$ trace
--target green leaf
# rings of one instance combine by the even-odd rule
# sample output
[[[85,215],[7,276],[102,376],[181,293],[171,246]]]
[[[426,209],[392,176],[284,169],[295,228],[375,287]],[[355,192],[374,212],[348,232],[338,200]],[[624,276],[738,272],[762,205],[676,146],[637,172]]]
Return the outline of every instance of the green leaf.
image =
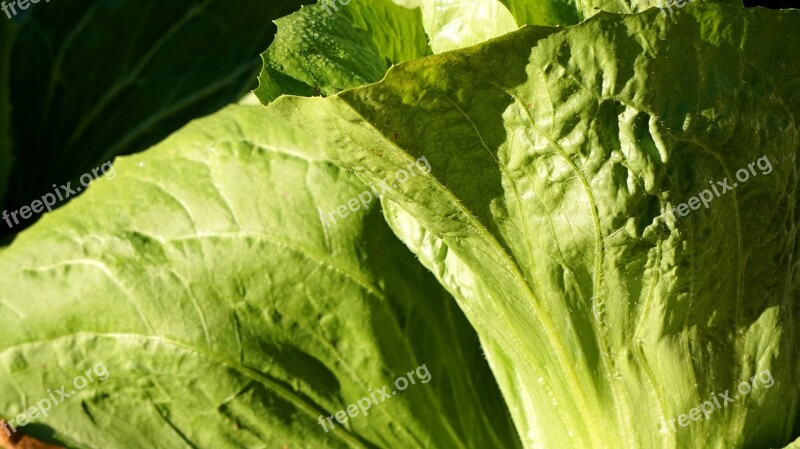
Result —
[[[421,3],[425,29],[429,36],[433,52],[437,54],[448,51],[468,47],[514,31],[518,28],[510,11],[497,0],[459,0],[455,1],[429,0]]]
[[[663,8],[664,14],[681,8],[676,5],[668,6],[666,0],[481,0],[432,0],[421,2],[425,28],[430,38],[434,54],[468,47],[511,32],[524,25],[565,26],[577,24],[601,12],[609,12],[623,14],[639,13],[654,7]],[[718,3],[743,7],[742,0],[719,0]],[[707,2],[717,0],[702,0]]]
[[[678,0],[546,0],[542,1],[524,0],[498,0],[508,7],[517,22],[521,26],[526,24],[554,26],[564,26],[577,24],[591,17],[600,12],[608,12],[622,14],[629,14],[642,12],[652,8],[661,8],[665,15],[681,8],[674,4]],[[682,0],[680,4],[684,7],[695,1],[717,3],[743,7],[743,0]]]
[[[263,104],[267,104],[283,94],[310,96],[321,94],[330,95],[340,91],[380,80],[390,65],[422,57],[430,54],[419,10],[401,7],[388,0],[355,0],[346,5],[333,2],[302,7],[300,11],[277,21],[278,31],[274,43],[262,56],[264,64],[259,80],[259,87],[255,92]]]
[[[386,215],[396,233],[455,296],[477,330],[526,448],[712,448],[779,447],[791,440],[798,404],[798,305],[794,298],[798,130],[796,120],[800,106],[800,58],[799,11],[742,10],[698,1],[667,17],[656,10],[629,16],[602,14],[564,31],[532,26],[486,44],[415,61],[392,69],[382,82],[325,99],[286,98],[274,103],[299,126],[313,132],[337,161],[370,183],[389,178],[411,161],[425,155],[433,171],[393,185],[385,194]],[[708,416],[672,431],[663,427],[725,390],[731,390],[767,370],[776,385],[756,390]],[[747,182],[679,220],[660,209],[677,207],[726,178],[731,182],[739,170],[756,173]]]
[[[71,448],[327,448],[519,448],[508,413],[482,354],[477,337],[453,300],[388,229],[374,198],[354,208],[350,203],[367,189],[354,176],[333,165],[311,139],[262,106],[232,106],[215,115],[193,123],[146,152],[118,159],[114,173],[93,184],[86,194],[44,218],[18,238],[0,257],[0,367],[0,411],[13,417],[65,384],[68,394],[74,377],[102,362],[110,374],[55,406],[41,422],[48,426],[24,428],[35,435],[53,434]],[[317,421],[374,393],[380,403],[327,434]],[[401,391],[391,383],[413,370],[416,383]],[[322,215],[344,204],[347,216],[323,222]],[[385,385],[399,393],[387,399],[378,393]]]
[[[524,25],[573,25],[601,11],[624,13],[644,10],[654,6],[656,0],[596,2],[512,0],[407,1],[395,0],[361,0],[342,5],[336,0],[325,0],[277,21],[279,31],[274,43],[262,56],[263,65],[256,94],[265,106],[282,95],[311,96],[333,94],[380,80],[389,66],[429,55],[468,47],[511,32]],[[741,6],[741,0],[720,0]]]
[[[40,2],[16,18],[20,24],[11,67],[11,87],[14,118],[15,152],[17,158],[7,205],[13,211],[52,190],[52,184],[65,184],[118,155],[139,151],[159,141],[193,118],[210,113],[234,101],[254,86],[259,64],[258,55],[269,43],[274,33],[271,21],[297,7],[297,2],[284,0],[261,2],[241,0],[172,1],[168,2],[123,0],[115,1],[76,0],[67,2]]]
[[[669,9],[666,0],[532,0],[462,0],[455,1],[433,0],[421,2],[425,27],[435,54],[468,47],[511,32],[524,25],[565,26],[577,24],[601,12],[609,12],[623,14],[639,13],[654,7],[662,8],[665,14],[680,8],[674,4]],[[742,0],[719,0],[719,3],[743,7]]]

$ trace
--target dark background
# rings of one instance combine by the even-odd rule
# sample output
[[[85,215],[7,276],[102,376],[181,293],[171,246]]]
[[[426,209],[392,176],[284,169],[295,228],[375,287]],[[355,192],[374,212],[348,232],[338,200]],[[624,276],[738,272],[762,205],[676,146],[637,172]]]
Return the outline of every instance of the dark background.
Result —
[[[800,3],[796,0],[745,0],[744,3],[747,7],[759,6],[776,9],[787,8],[796,8],[800,7]]]

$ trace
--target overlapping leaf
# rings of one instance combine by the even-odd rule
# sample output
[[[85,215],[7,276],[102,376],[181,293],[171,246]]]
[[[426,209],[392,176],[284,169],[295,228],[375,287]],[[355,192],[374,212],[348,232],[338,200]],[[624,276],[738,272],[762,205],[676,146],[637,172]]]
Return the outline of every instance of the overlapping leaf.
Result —
[[[424,27],[429,36],[433,52],[438,54],[447,51],[468,47],[516,30],[517,26],[512,15],[506,7],[498,0],[430,0],[421,2],[421,9],[424,21]]]
[[[797,379],[798,316],[794,296],[798,130],[795,123],[800,106],[797,36],[774,32],[800,28],[800,13],[737,9],[704,3],[689,5],[668,17],[656,10],[633,16],[602,14],[572,29],[527,28],[494,42],[405,64],[390,71],[383,82],[324,99],[283,98],[274,105],[318,137],[335,159],[371,183],[385,178],[424,154],[434,167],[430,176],[410,179],[387,192],[387,216],[394,230],[451,291],[477,329],[526,447],[545,448],[776,447],[787,444],[794,432],[798,395],[792,388],[758,389],[705,419],[673,432],[664,429],[666,422],[767,369],[779,385],[792,385]],[[726,178],[732,183],[739,170],[751,171],[748,182],[678,221],[660,209],[675,207]]]
[[[527,24],[557,26],[574,25],[601,12],[609,12],[623,14],[639,13],[655,7],[664,8],[664,15],[681,7],[675,6],[676,0],[549,0],[542,1],[522,0],[498,0],[507,6],[520,26]],[[743,0],[698,0],[708,3],[717,3],[743,7]],[[680,1],[682,7],[693,2],[691,1]]]
[[[655,0],[617,0],[610,2],[582,2],[558,0],[410,0],[358,0],[344,4],[332,0],[322,1],[278,21],[279,33],[273,45],[262,55],[264,62],[256,95],[265,106],[283,94],[305,96],[330,95],[380,80],[391,65],[416,59],[424,56],[468,47],[514,31],[523,25],[543,25],[562,26],[576,24],[602,11],[622,13],[640,12],[655,6],[665,6]],[[718,0],[722,3],[742,6],[741,0]]]
[[[505,448],[518,446],[511,422],[475,335],[453,300],[388,229],[375,200],[333,223],[321,221],[320,213],[348,204],[366,189],[354,176],[333,165],[311,139],[260,106],[233,106],[213,116],[193,123],[149,151],[117,161],[115,179],[102,178],[83,196],[39,221],[6,249],[0,262],[0,368],[0,411],[11,418],[66,383],[101,361],[111,374],[64,400],[41,422],[48,427],[27,426],[35,436],[49,429],[70,448],[343,448]],[[327,434],[317,421],[376,393],[424,363],[431,379],[414,384]]]
[[[390,0],[356,0],[344,5],[337,2],[328,2],[305,7],[293,14],[277,21],[278,31],[275,42],[263,55],[264,65],[259,80],[259,87],[255,92],[263,104],[267,104],[282,94],[311,96],[319,94],[327,95],[380,80],[390,65],[419,58],[430,54],[419,10],[398,6]]]

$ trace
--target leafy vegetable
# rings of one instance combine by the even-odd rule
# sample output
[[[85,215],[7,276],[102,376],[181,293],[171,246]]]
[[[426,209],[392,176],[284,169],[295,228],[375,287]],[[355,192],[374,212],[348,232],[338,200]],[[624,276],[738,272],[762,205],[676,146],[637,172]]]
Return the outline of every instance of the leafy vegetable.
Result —
[[[0,390],[0,417],[21,426],[39,400],[102,363],[108,375],[71,392],[23,432],[68,448],[349,448],[740,449],[797,448],[800,433],[797,228],[800,80],[799,11],[744,10],[739,0],[691,2],[666,14],[651,0],[360,0],[312,5],[278,21],[276,41],[264,54],[258,89],[241,97],[256,75],[248,60],[267,45],[271,13],[285,5],[206,1],[196,5],[78,0],[68,14],[52,6],[21,15],[11,62],[12,130],[4,131],[9,106],[0,77],[0,146],[11,135],[20,158],[9,199],[29,198],[47,178],[63,182],[115,155],[138,151],[195,117],[237,103],[181,129],[142,154],[117,158],[114,171],[69,204],[46,216],[0,252]],[[108,45],[104,37],[134,30]]]
[[[210,447],[216,448],[271,447],[518,447],[509,416],[480,351],[477,338],[452,299],[394,237],[376,208],[355,211],[332,227],[324,226],[318,213],[345,203],[366,189],[356,178],[331,164],[316,145],[277,115],[257,106],[232,106],[213,116],[193,123],[147,152],[117,160],[117,178],[98,181],[88,192],[21,235],[1,258],[0,364],[6,374],[0,377],[0,408],[12,416],[101,360],[110,374],[103,383],[95,382],[57,406],[46,421],[71,448]],[[411,387],[327,433],[318,421],[379,390],[424,363],[430,380]]]
[[[259,80],[259,88],[254,92],[263,103],[267,104],[283,94],[311,96],[319,93],[330,95],[345,89],[380,80],[390,65],[426,56],[431,53],[421,23],[419,10],[410,10],[397,5],[390,0],[358,0],[341,7],[336,13],[320,4],[304,7],[300,11],[277,21],[278,31],[275,42],[262,56],[264,64]]]
[[[602,11],[619,12],[643,11],[654,6],[665,6],[655,0],[598,2],[508,0],[429,1],[364,0],[350,3],[335,10],[327,3],[313,5],[278,21],[279,31],[276,41],[263,55],[264,65],[259,80],[259,87],[255,92],[263,104],[268,104],[283,94],[306,96],[331,95],[347,89],[379,81],[389,66],[429,55],[467,47],[509,33],[524,25],[573,25]],[[741,0],[723,0],[719,3],[743,6]]]
[[[793,433],[794,413],[780,414],[774,410],[797,410],[796,388],[755,391],[710,418],[674,432],[662,431],[663,422],[677,417],[712,395],[768,368],[781,386],[791,384],[797,376],[797,310],[792,292],[796,191],[798,72],[794,39],[773,32],[800,26],[798,12],[777,13],[698,4],[665,18],[658,10],[627,17],[602,14],[581,25],[555,34],[553,29],[531,28],[474,48],[415,61],[391,70],[384,81],[325,99],[286,98],[274,103],[277,109],[316,136],[336,159],[368,182],[384,179],[412,160],[424,154],[434,167],[430,176],[412,178],[386,193],[387,216],[394,230],[451,291],[476,328],[526,447],[770,447],[785,444]],[[729,177],[763,155],[773,167],[731,194],[678,223],[659,212],[664,206],[676,205],[709,186],[709,180]]]

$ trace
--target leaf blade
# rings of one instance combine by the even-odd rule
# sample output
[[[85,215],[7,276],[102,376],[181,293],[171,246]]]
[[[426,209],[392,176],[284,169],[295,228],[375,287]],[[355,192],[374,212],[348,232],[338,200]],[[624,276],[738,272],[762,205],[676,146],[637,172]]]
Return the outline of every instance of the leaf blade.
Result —
[[[67,382],[87,363],[103,362],[111,375],[79,392],[80,398],[66,400],[44,421],[69,448],[194,447],[235,448],[272,444],[306,447],[517,447],[505,409],[481,355],[477,337],[451,300],[386,227],[378,209],[358,208],[332,225],[323,223],[320,212],[336,209],[366,190],[358,180],[332,164],[313,140],[261,106],[232,106],[213,116],[194,122],[151,150],[116,161],[115,173],[93,185],[85,195],[42,219],[4,251],[0,264],[6,275],[0,283],[17,286],[24,299],[2,290],[4,333],[0,362],[8,374],[0,378],[1,389],[21,393],[0,397],[0,409],[12,415],[20,412],[26,397]],[[326,433],[319,420],[375,394],[382,386],[401,391],[394,378],[411,375],[417,382],[350,420],[346,428],[333,421],[337,429]]]

